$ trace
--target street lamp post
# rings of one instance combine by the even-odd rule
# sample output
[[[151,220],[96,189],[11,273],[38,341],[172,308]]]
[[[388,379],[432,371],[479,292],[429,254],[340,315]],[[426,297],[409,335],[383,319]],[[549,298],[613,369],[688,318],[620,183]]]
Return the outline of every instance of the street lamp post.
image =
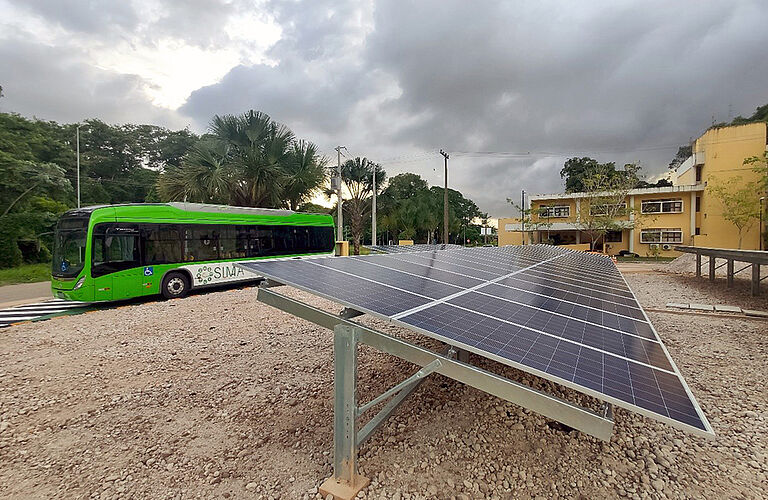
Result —
[[[81,208],[81,201],[80,178],[80,134],[79,132],[82,125],[78,124],[76,128],[76,133],[77,167],[77,184],[76,188],[77,192],[77,209]]]

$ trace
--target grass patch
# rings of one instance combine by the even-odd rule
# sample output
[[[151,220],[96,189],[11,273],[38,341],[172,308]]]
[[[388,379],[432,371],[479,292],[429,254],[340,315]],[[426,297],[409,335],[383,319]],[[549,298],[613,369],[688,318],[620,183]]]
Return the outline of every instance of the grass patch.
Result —
[[[5,285],[23,283],[50,281],[51,269],[50,264],[44,263],[38,264],[28,264],[12,268],[0,269],[0,285]]]

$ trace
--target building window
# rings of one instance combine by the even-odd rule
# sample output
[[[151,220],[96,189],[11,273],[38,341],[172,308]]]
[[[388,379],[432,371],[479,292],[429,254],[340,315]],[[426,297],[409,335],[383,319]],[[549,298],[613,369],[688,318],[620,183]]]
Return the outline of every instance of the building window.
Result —
[[[570,206],[542,206],[539,210],[539,218],[566,218],[570,216]]]
[[[696,183],[698,183],[702,182],[702,177],[703,165],[696,165],[695,168]]]
[[[591,205],[589,211],[591,216],[605,216],[609,215],[609,212],[613,211],[614,215],[618,215],[617,216],[625,214],[626,210],[626,202],[622,202],[622,203],[612,206],[616,208],[612,211],[611,208],[612,204],[599,204]]]
[[[505,224],[505,230],[506,232],[510,232],[514,231],[514,225],[512,224]]]
[[[696,227],[695,230],[695,235],[700,235],[701,233],[701,229],[700,227]]]
[[[622,231],[607,231],[605,235],[604,236],[604,241],[610,243],[618,243],[622,242]]]
[[[641,231],[640,236],[640,242],[645,244],[666,243],[682,243],[683,235],[681,229],[646,229]]]
[[[696,199],[695,212],[700,212],[701,210],[701,196],[696,196]]]
[[[683,213],[683,203],[682,199],[665,199],[663,200],[646,200],[641,202],[641,212],[644,214],[667,213]]]

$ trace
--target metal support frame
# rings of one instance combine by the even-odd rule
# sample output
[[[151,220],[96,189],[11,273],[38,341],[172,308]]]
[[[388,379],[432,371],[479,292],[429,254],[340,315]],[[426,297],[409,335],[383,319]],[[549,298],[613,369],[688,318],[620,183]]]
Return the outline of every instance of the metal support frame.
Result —
[[[727,275],[727,286],[728,288],[732,288],[734,283],[734,263],[733,259],[728,259],[727,262],[726,277]]]
[[[761,279],[760,278],[760,264],[756,263],[752,263],[751,289],[751,295],[755,296],[759,295],[759,287]]]
[[[369,481],[357,473],[357,450],[414,390],[432,373],[437,373],[524,407],[602,440],[609,440],[613,429],[612,406],[606,405],[600,413],[584,408],[523,384],[468,364],[468,352],[449,346],[444,353],[436,352],[316,308],[280,294],[268,288],[260,288],[258,294],[259,301],[334,331],[334,473],[319,489],[323,495],[331,494],[336,498],[353,498]],[[365,344],[422,367],[416,373],[360,407],[357,406],[357,344]],[[389,398],[389,402],[367,423],[358,431],[358,420],[365,412]]]
[[[272,288],[281,286],[285,286],[282,283],[276,282],[272,280],[266,279],[265,279],[259,283],[259,288]]]
[[[767,277],[760,277],[760,265],[768,265],[768,252],[762,250],[740,250],[716,248],[699,247],[680,245],[673,247],[677,251],[696,254],[696,276],[701,278],[702,255],[708,256],[709,270],[709,277],[710,281],[715,281],[715,270],[723,265],[727,265],[727,271],[726,275],[728,288],[732,287],[734,283],[734,276],[752,266],[751,287],[751,294],[756,297],[760,292],[760,283]],[[738,261],[744,263],[748,263],[747,265],[734,272],[734,261]],[[725,264],[715,266],[715,258],[722,258],[726,260]]]
[[[364,313],[360,311],[351,308],[347,308],[345,307],[339,314],[340,317],[344,319],[351,319],[355,317],[363,315]]]
[[[701,254],[697,253],[696,254],[696,276],[697,278],[701,277],[701,269],[702,263]]]

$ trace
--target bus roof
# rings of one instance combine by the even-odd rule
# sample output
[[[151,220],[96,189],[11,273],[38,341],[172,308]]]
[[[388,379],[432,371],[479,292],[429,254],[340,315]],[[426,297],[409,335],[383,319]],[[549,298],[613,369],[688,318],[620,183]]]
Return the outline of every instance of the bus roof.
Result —
[[[107,205],[95,205],[67,211],[65,215],[86,217],[101,209],[115,209],[115,215],[120,216],[120,212],[129,212],[135,216],[137,209],[163,209],[168,207],[192,214],[230,215],[281,217],[298,216],[310,216],[317,215],[323,217],[331,217],[326,214],[318,214],[295,212],[291,210],[250,207],[245,207],[183,202],[170,202],[166,203],[134,203]]]

